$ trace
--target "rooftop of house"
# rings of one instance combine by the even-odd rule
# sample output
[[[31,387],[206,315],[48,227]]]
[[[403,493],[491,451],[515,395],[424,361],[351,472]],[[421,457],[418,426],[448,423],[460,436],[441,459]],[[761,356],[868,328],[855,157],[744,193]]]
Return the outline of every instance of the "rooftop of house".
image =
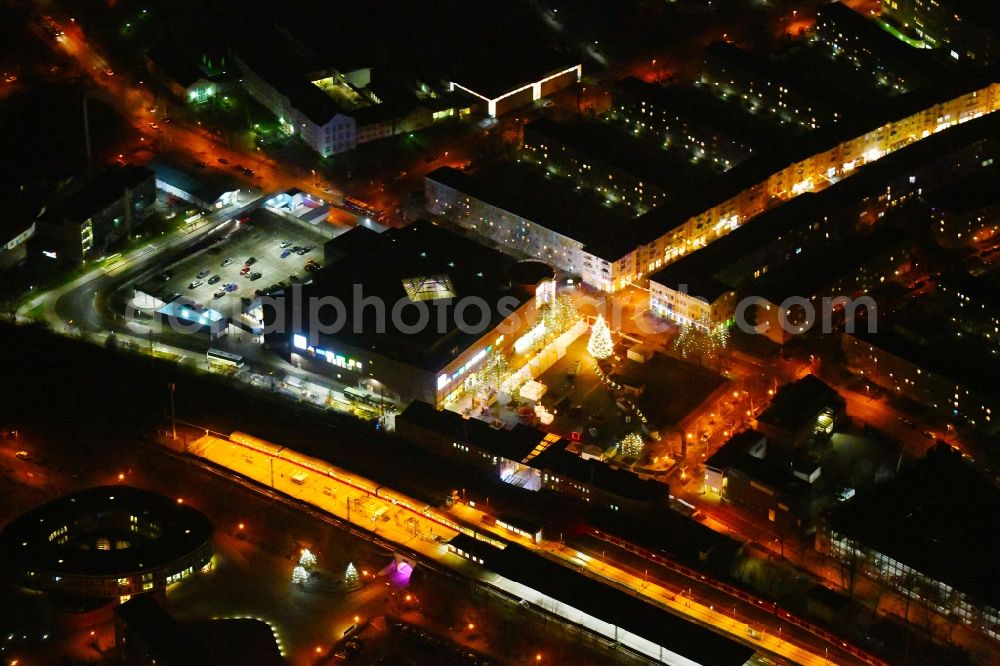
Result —
[[[796,433],[816,420],[817,415],[826,408],[841,409],[845,402],[837,391],[814,375],[809,374],[799,380],[783,386],[778,390],[767,409],[757,417],[758,423],[767,425],[786,432]]]

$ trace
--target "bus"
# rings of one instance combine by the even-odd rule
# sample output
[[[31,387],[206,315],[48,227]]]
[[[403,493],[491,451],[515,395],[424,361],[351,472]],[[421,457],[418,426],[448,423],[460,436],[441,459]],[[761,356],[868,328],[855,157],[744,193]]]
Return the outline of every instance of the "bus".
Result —
[[[344,196],[342,200],[343,207],[351,211],[370,218],[375,221],[379,222],[383,222],[386,216],[384,212],[371,206],[365,202],[350,196]]]
[[[350,400],[375,408],[382,407],[391,407],[394,403],[392,399],[364,390],[351,387],[346,387],[343,391],[344,395]]]
[[[244,364],[244,358],[240,355],[222,350],[212,348],[207,351],[207,359],[210,365],[217,365],[229,368],[241,368]]]

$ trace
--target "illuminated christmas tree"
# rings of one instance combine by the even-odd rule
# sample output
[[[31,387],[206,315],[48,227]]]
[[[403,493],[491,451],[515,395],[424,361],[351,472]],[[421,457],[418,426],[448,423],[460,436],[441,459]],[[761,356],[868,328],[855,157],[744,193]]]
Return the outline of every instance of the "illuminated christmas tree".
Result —
[[[630,433],[623,438],[619,444],[619,448],[622,455],[634,457],[638,458],[641,454],[644,447],[644,443],[641,436],[636,433]]]
[[[546,326],[546,338],[554,338],[567,330],[579,320],[579,315],[572,298],[568,293],[562,293],[551,303],[545,305],[542,315],[541,320]]]
[[[602,316],[599,314],[592,327],[589,339],[587,345],[587,351],[595,359],[600,360],[608,358],[613,353],[613,344],[611,338],[610,331]]]
[[[720,359],[723,351],[727,348],[729,341],[729,329],[725,324],[713,325],[708,314],[704,312],[694,323],[683,325],[674,345],[684,358],[693,358],[702,363],[715,359]]]
[[[350,562],[345,572],[345,583],[348,587],[352,587],[358,585],[358,572],[354,564]]]
[[[498,388],[508,379],[511,374],[510,366],[506,355],[502,349],[495,347],[488,354],[481,369],[477,374],[477,380],[479,388],[484,389],[493,389]]]
[[[300,566],[296,566],[293,570],[292,575],[292,581],[293,583],[301,585],[308,581],[310,574],[304,567]]]
[[[308,571],[315,567],[317,560],[314,554],[313,555],[309,549],[303,549],[300,556],[299,565]]]

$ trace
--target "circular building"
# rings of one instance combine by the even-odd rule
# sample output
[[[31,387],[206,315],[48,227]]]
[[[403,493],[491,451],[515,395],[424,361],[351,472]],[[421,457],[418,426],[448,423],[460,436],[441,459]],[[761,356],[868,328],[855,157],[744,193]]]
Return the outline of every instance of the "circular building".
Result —
[[[38,507],[15,519],[0,532],[0,558],[17,583],[25,588],[71,596],[111,598],[158,590],[191,574],[208,564],[213,554],[212,545],[213,525],[203,514],[192,508],[153,492],[126,486],[107,486],[84,490]]]

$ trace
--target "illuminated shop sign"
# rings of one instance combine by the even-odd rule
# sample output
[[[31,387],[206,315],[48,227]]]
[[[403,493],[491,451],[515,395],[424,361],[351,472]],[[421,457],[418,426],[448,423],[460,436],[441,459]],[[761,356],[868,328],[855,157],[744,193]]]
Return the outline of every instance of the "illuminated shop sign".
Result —
[[[492,349],[494,345],[490,345],[478,352],[463,365],[450,375],[446,374],[440,375],[437,380],[437,390],[441,390],[465,373],[471,371],[477,364],[481,362]]]
[[[292,342],[294,348],[311,352],[316,356],[324,359],[329,363],[337,367],[355,371],[360,371],[364,368],[361,362],[325,349],[310,346],[306,337],[300,334],[294,334]]]

